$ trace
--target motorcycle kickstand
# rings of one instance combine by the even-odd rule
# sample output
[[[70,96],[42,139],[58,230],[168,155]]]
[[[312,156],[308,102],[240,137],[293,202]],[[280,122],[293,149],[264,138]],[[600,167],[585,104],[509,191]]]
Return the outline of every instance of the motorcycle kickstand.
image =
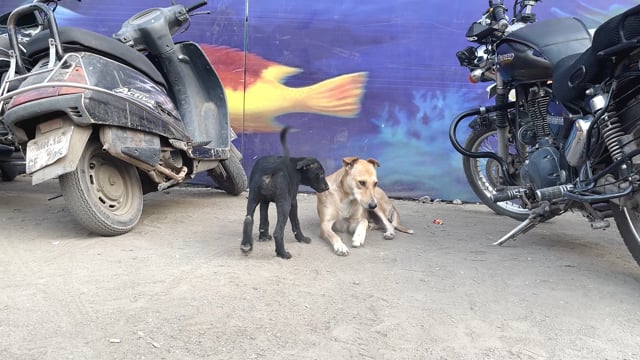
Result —
[[[529,217],[524,221],[500,239],[492,244],[493,245],[501,246],[510,240],[514,240],[518,235],[524,234],[532,229],[539,224],[541,220],[545,219],[545,214],[549,207],[549,203],[545,202],[545,203],[533,210]]]

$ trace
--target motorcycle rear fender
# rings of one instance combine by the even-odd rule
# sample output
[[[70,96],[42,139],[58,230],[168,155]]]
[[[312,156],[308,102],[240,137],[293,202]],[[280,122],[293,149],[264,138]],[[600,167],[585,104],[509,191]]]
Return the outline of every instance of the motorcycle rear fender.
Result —
[[[75,170],[88,140],[92,133],[92,127],[82,127],[75,124],[68,117],[64,117],[54,119],[41,123],[36,126],[36,134],[35,139],[41,138],[54,131],[70,131],[71,135],[68,148],[66,155],[58,159],[54,162],[31,173],[33,186],[47,180],[52,179]],[[29,157],[29,150],[26,154],[27,169],[29,166],[29,162],[35,161]]]

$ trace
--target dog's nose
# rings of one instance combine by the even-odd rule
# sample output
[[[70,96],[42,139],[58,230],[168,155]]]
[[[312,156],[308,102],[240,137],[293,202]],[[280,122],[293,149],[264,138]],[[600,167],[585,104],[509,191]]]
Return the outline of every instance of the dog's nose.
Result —
[[[377,206],[377,202],[375,201],[370,201],[368,205],[369,209],[372,210],[376,208]]]

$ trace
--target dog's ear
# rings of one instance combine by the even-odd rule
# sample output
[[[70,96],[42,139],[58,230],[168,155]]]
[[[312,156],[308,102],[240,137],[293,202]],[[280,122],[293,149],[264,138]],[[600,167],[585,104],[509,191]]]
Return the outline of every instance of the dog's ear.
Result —
[[[353,166],[359,159],[358,157],[346,157],[342,159],[343,163],[343,166],[348,169],[352,168]]]
[[[299,170],[306,167],[311,165],[314,163],[313,159],[304,159],[296,163],[296,170]]]
[[[372,164],[376,167],[380,167],[380,164],[376,159],[370,158],[366,160],[368,161],[367,162],[371,163]]]

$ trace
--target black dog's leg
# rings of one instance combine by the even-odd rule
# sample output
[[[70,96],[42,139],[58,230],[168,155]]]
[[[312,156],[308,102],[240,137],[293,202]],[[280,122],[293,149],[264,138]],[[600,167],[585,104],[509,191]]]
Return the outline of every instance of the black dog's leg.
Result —
[[[257,206],[257,199],[255,195],[252,195],[253,192],[250,192],[248,197],[247,208],[247,214],[244,221],[243,228],[243,238],[241,244],[241,248],[242,252],[246,254],[252,250],[253,242],[252,234],[253,222],[253,215]]]
[[[303,234],[301,228],[299,220],[298,213],[297,199],[293,198],[291,205],[291,208],[289,213],[289,217],[291,224],[293,233],[295,237],[298,242],[310,243],[311,239]]]
[[[290,199],[285,199],[276,202],[277,214],[277,222],[274,230],[273,235],[275,242],[275,247],[276,255],[284,259],[291,259],[291,254],[285,250],[284,241],[284,231],[286,224],[289,212],[291,205]]]
[[[271,235],[269,233],[269,219],[268,217],[269,201],[262,201],[260,204],[260,217],[259,232],[259,236],[258,241],[268,241],[272,239]]]

